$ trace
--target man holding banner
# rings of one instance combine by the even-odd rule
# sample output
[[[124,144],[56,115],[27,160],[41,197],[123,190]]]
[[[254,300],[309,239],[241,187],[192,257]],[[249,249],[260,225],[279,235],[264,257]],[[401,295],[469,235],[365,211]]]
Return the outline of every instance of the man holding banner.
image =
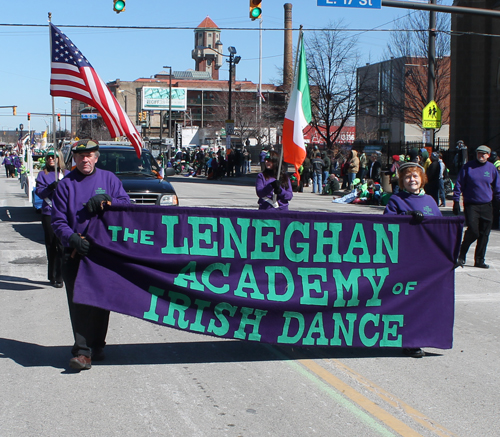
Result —
[[[103,359],[103,351],[109,318],[109,311],[91,306],[73,303],[74,286],[81,259],[89,253],[90,243],[86,237],[89,220],[98,213],[102,214],[105,206],[114,203],[128,204],[130,200],[120,181],[113,173],[95,168],[99,156],[98,143],[91,140],[81,140],[73,145],[72,150],[76,168],[60,181],[53,197],[52,218],[52,226],[56,235],[61,241],[65,249],[63,268],[63,278],[65,283],[72,327],[75,341],[72,351],[73,356],[69,364],[71,368],[78,370],[90,369],[92,357],[95,360]]]

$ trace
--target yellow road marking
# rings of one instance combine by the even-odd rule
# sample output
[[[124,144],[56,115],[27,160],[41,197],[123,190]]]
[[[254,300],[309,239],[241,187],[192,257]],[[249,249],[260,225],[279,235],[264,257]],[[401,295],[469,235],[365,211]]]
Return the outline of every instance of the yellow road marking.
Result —
[[[337,359],[329,359],[336,367],[346,372],[347,373],[367,389],[377,395],[393,407],[402,409],[414,420],[437,435],[443,437],[448,437],[456,435],[445,428],[404,402],[367,379],[365,377],[351,369]]]
[[[345,383],[318,364],[314,360],[306,359],[302,359],[298,361],[304,366],[313,372],[326,382],[331,385],[343,394],[386,425],[401,435],[406,437],[417,437],[422,435],[417,432],[373,402],[347,384]]]

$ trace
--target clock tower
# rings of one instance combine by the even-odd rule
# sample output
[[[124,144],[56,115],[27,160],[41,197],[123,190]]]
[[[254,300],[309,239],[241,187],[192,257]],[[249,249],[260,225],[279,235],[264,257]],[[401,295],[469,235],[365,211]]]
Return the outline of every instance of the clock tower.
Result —
[[[194,49],[192,52],[192,58],[196,61],[195,70],[209,72],[213,80],[219,80],[219,70],[223,62],[223,55],[222,57],[223,46],[220,40],[220,34],[221,32],[217,25],[207,16],[194,31],[195,35],[194,44]]]

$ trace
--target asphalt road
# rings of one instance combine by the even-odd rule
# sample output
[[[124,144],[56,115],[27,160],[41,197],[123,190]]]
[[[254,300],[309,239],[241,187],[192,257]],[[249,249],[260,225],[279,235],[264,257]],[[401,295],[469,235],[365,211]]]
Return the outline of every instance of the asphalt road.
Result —
[[[150,436],[303,436],[307,435],[338,436],[418,435],[429,436],[500,436],[498,406],[500,387],[498,372],[500,368],[499,337],[500,291],[498,287],[500,263],[500,232],[493,230],[487,252],[488,271],[466,266],[456,272],[456,315],[453,350],[426,349],[427,355],[421,359],[408,358],[395,351],[359,349],[302,349],[270,346],[205,337],[151,324],[118,314],[111,315],[105,361],[94,364],[90,371],[75,373],[67,369],[72,338],[64,289],[54,289],[47,285],[45,253],[40,217],[31,208],[17,181],[5,178],[5,173],[0,166],[0,436]],[[251,176],[221,183],[182,177],[172,178],[183,206],[239,207],[256,208],[256,199]],[[383,208],[333,204],[330,197],[300,192],[292,201],[291,209],[356,213],[382,214]]]

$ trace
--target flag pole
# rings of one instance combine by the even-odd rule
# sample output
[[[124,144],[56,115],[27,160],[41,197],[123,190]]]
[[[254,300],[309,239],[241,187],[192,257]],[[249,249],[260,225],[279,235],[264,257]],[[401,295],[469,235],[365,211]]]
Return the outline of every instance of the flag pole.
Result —
[[[297,71],[298,58],[300,50],[300,45],[303,38],[303,30],[302,32],[303,25],[300,25],[299,30],[299,37],[297,46],[295,62],[294,69],[294,79],[293,84],[295,84],[296,77]],[[282,145],[280,155],[278,170],[278,175],[277,173],[278,178],[279,178],[281,171],[284,149],[283,144]],[[275,194],[273,197],[276,196]]]
[[[55,172],[55,180],[57,183],[58,179],[58,167],[57,162],[58,154],[57,156],[56,137],[56,132],[55,109],[55,105],[54,96],[52,96],[52,107],[53,141],[54,158]],[[51,21],[51,12],[48,13],[49,30],[50,52],[50,62],[52,62],[52,42],[51,25],[50,27]]]

